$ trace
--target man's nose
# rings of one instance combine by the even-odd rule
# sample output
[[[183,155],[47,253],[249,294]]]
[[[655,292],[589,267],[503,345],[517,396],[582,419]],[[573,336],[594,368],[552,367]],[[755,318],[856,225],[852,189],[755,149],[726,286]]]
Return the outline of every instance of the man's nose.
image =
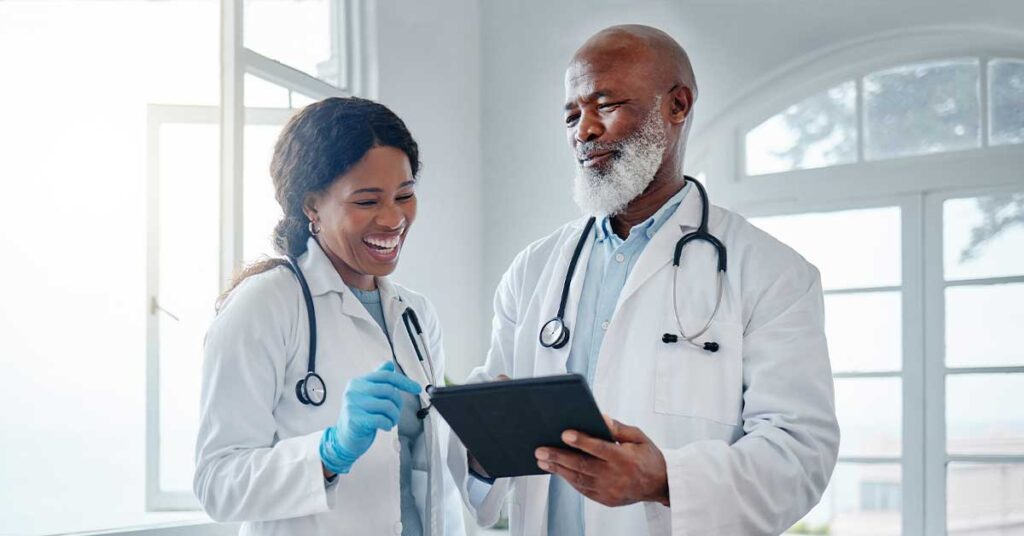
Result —
[[[605,131],[603,124],[592,114],[587,113],[583,113],[580,118],[575,134],[575,138],[579,143],[592,141],[600,137]]]

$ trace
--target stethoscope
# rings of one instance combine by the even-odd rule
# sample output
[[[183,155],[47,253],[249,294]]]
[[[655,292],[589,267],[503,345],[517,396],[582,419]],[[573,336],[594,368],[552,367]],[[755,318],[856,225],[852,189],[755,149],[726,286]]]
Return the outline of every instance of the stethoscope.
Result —
[[[727,267],[727,251],[723,243],[708,231],[709,202],[706,191],[700,182],[688,176],[684,176],[685,181],[689,181],[695,185],[699,193],[702,211],[700,224],[697,230],[683,235],[676,243],[672,260],[674,270],[672,290],[673,310],[679,334],[665,333],[660,340],[667,344],[681,340],[703,350],[713,353],[719,351],[719,343],[711,341],[700,343],[695,341],[708,331],[720,308],[723,296],[725,274]],[[714,308],[707,321],[701,329],[692,335],[686,335],[679,315],[677,295],[678,270],[683,249],[687,244],[696,240],[702,240],[712,245],[716,251],[717,265],[717,295]],[[596,221],[596,217],[591,217],[587,221],[569,264],[563,285],[559,307],[556,316],[544,324],[540,331],[539,340],[542,347],[557,349],[564,347],[570,336],[570,331],[564,320],[564,316],[573,275],[576,269],[581,252]]]
[[[287,266],[295,275],[300,285],[306,306],[310,337],[306,375],[295,386],[297,399],[304,405],[321,406],[326,399],[326,387],[324,381],[315,370],[317,335],[315,313],[311,292],[296,259],[288,255]],[[424,374],[428,381],[425,391],[429,393],[436,383],[429,347],[425,341],[422,328],[417,315],[412,307],[407,305],[402,314],[403,322]],[[432,405],[431,403],[417,411],[417,418],[425,419]]]

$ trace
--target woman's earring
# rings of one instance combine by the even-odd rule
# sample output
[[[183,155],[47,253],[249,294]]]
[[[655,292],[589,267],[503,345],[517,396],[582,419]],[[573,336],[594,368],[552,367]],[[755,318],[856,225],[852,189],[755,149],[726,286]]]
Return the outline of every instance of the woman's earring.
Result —
[[[321,229],[319,224],[313,220],[310,220],[307,227],[310,234],[315,237],[320,233]]]

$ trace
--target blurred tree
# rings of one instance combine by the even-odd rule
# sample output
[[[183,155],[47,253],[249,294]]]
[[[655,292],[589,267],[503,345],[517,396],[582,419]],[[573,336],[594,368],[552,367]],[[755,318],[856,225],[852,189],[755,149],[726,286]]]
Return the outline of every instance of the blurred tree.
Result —
[[[1024,193],[1018,194],[990,196],[982,197],[977,199],[978,208],[983,215],[983,222],[972,229],[970,243],[960,252],[960,263],[966,262],[976,257],[985,243],[1014,225],[1024,225]]]
[[[865,130],[865,150],[868,158],[921,154],[980,146],[980,108],[978,94],[979,65],[976,59],[950,62],[929,63],[899,67],[870,74],[864,78]],[[792,169],[815,167],[809,160],[813,151],[818,151],[830,162],[853,162],[856,158],[855,85],[849,82],[812,96],[786,109],[780,114],[793,140],[792,145],[783,150],[773,151],[774,155],[787,162]],[[998,60],[993,63],[990,100],[993,137],[1011,143],[1024,141],[1024,60]],[[978,203],[985,220],[971,232],[971,241],[960,254],[961,263],[974,258],[986,242],[1014,225],[1024,224],[1024,194],[979,198]]]
[[[786,109],[781,116],[793,139],[792,145],[785,150],[773,151],[774,155],[787,162],[792,169],[799,169],[819,166],[822,164],[811,161],[809,153],[817,150],[827,163],[846,163],[856,161],[857,148],[855,110],[855,84],[851,81],[814,95]]]

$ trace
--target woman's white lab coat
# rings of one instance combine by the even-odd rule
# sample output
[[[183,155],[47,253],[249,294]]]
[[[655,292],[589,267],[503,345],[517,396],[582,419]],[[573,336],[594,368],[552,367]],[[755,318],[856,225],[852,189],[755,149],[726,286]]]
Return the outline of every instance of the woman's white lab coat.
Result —
[[[392,359],[392,349],[377,323],[341,279],[320,247],[311,238],[308,252],[298,259],[314,298],[318,338],[316,370],[326,383],[327,399],[321,407],[302,405],[296,397],[295,384],[306,375],[309,338],[306,310],[297,278],[284,266],[248,278],[232,293],[213,322],[206,337],[194,492],[208,514],[217,521],[242,521],[242,535],[368,535],[401,534],[398,427],[388,432],[379,431],[370,449],[355,462],[350,473],[339,475],[332,484],[324,481],[318,447],[323,430],[337,422],[347,382]],[[422,440],[429,440],[431,512],[425,517],[426,499],[421,492],[416,498],[425,530],[432,535],[464,535],[460,490],[466,483],[465,452],[449,442],[450,430],[434,410],[429,413]],[[425,298],[383,278],[378,280],[385,318],[399,364],[410,377],[425,387],[427,383],[400,316],[411,305],[422,321],[438,381],[443,382],[445,365],[441,331],[435,310]],[[425,488],[426,473],[413,471],[414,488]],[[446,464],[461,465],[458,486]]]
[[[822,292],[818,270],[790,249],[729,211],[712,206],[709,230],[728,247],[728,273],[723,304],[705,340],[719,342],[720,350],[713,354],[682,342],[662,343],[663,333],[678,333],[672,309],[672,252],[678,238],[699,226],[700,196],[692,190],[643,251],[624,286],[605,334],[591,388],[601,410],[621,422],[640,427],[663,451],[667,463],[671,508],[650,502],[612,509],[585,499],[584,514],[587,535],[651,534],[741,536],[781,534],[820,500],[836,461],[839,433],[834,408],[832,380],[823,324]],[[582,219],[567,225],[519,253],[497,288],[491,346],[485,365],[475,370],[468,381],[482,381],[504,374],[518,378],[564,373],[572,341],[561,349],[544,349],[538,342],[539,328],[556,314],[567,266],[583,227]],[[679,308],[686,333],[697,332],[708,319],[716,297],[714,249],[698,240],[685,247],[679,275]],[[549,475],[512,479],[510,526],[514,535],[546,535]],[[570,330],[575,324],[585,268],[579,268],[572,283],[565,318]],[[505,493],[511,483],[501,478],[490,493]],[[591,250],[588,244],[578,266],[585,267]]]

